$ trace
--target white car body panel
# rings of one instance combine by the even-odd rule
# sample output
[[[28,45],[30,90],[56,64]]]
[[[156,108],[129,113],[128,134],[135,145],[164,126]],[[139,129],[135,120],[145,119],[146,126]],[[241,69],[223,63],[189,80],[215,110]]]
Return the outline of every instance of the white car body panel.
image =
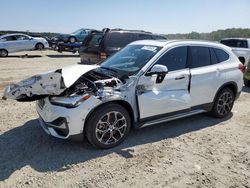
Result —
[[[153,75],[152,78],[143,76],[139,79],[138,85],[145,85],[145,90],[142,94],[138,94],[138,100],[140,111],[140,118],[147,118],[151,116],[159,115],[169,113],[174,111],[178,111],[190,108],[190,95],[188,91],[189,75],[189,69],[183,69],[185,70],[175,71],[167,74],[164,79],[162,83],[155,84],[156,80],[156,75]],[[184,79],[177,80],[175,79],[181,76],[184,76]]]

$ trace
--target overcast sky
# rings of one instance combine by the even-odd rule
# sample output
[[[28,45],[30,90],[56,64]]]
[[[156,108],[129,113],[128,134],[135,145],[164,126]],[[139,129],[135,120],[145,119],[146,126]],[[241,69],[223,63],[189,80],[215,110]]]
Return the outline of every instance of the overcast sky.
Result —
[[[105,27],[114,28],[137,29],[166,34],[173,33],[184,33],[193,31],[202,32],[209,32],[215,30],[235,27],[238,28],[250,28],[250,0],[87,0],[13,0],[1,0],[0,7],[0,30],[43,31],[68,33],[81,28],[86,28],[101,29]]]

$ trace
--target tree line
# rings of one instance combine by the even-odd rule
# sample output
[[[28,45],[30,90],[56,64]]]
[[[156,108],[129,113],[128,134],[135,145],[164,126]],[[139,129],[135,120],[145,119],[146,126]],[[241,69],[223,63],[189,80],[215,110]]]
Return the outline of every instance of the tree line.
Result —
[[[217,41],[223,38],[250,38],[250,29],[246,28],[247,29],[239,28],[231,28],[229,29],[213,31],[208,33],[199,33],[194,31],[189,33],[181,34],[180,33],[174,34],[163,34],[169,39],[193,39],[206,40],[210,40]],[[14,33],[22,33],[27,34],[31,36],[38,37],[46,37],[50,38],[55,36],[59,34],[58,33],[46,32],[42,32],[14,31],[0,31],[0,35]]]
[[[169,39],[193,39],[206,40],[210,40],[217,41],[223,38],[250,38],[250,29],[236,28],[229,28],[231,29],[219,30],[208,33],[199,33],[194,31],[189,33],[183,34],[170,34],[164,35]]]

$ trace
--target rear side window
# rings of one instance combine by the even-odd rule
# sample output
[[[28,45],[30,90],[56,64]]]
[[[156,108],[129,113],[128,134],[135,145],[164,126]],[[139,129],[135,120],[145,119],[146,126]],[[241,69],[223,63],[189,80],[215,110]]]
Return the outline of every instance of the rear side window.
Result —
[[[123,47],[132,42],[136,40],[136,37],[134,33],[130,33],[116,32],[109,32],[111,33],[107,33],[105,40],[105,45],[108,47]]]
[[[166,53],[158,60],[156,64],[164,65],[167,66],[168,70],[171,71],[179,70],[184,69],[186,68],[187,54],[187,47],[183,46],[184,47],[177,47],[170,50]]]
[[[82,41],[82,46],[87,46],[85,47],[89,46],[93,46],[91,47],[95,46],[99,46],[103,38],[103,34],[101,33],[92,33],[88,35],[87,35],[83,42]]]
[[[166,40],[167,38],[163,36],[159,35],[153,35],[153,39],[158,40]]]
[[[228,40],[221,40],[221,43],[230,47],[243,48],[248,48],[247,40],[230,39]]]
[[[225,61],[229,59],[229,55],[224,51],[220,49],[214,48],[213,49],[216,55],[218,62],[219,63]]]
[[[151,35],[143,34],[138,34],[138,40],[143,40],[152,39],[152,36]]]
[[[15,36],[9,36],[2,38],[1,41],[13,41],[17,40]]]
[[[191,57],[192,61],[191,64],[191,68],[196,68],[210,65],[210,54],[209,49],[208,47],[192,46],[191,49]]]
[[[99,46],[102,39],[102,34],[97,34],[93,35],[93,36],[90,40],[88,44],[88,46],[93,46],[91,47],[95,46]]]

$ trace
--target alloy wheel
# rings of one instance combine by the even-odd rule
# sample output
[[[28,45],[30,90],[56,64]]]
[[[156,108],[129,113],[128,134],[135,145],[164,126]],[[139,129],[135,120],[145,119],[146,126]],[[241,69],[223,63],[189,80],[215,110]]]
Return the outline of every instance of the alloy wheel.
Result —
[[[99,142],[100,142],[103,144],[108,145],[113,144],[117,142],[121,139],[122,139],[125,134],[127,126],[127,124],[125,116],[121,113],[116,111],[112,111],[107,113],[99,119],[99,120],[96,127],[96,136]]]
[[[231,111],[233,104],[233,97],[231,93],[227,91],[223,92],[225,93],[222,93],[218,100],[217,109],[218,113],[222,116],[226,115],[227,114]]]

